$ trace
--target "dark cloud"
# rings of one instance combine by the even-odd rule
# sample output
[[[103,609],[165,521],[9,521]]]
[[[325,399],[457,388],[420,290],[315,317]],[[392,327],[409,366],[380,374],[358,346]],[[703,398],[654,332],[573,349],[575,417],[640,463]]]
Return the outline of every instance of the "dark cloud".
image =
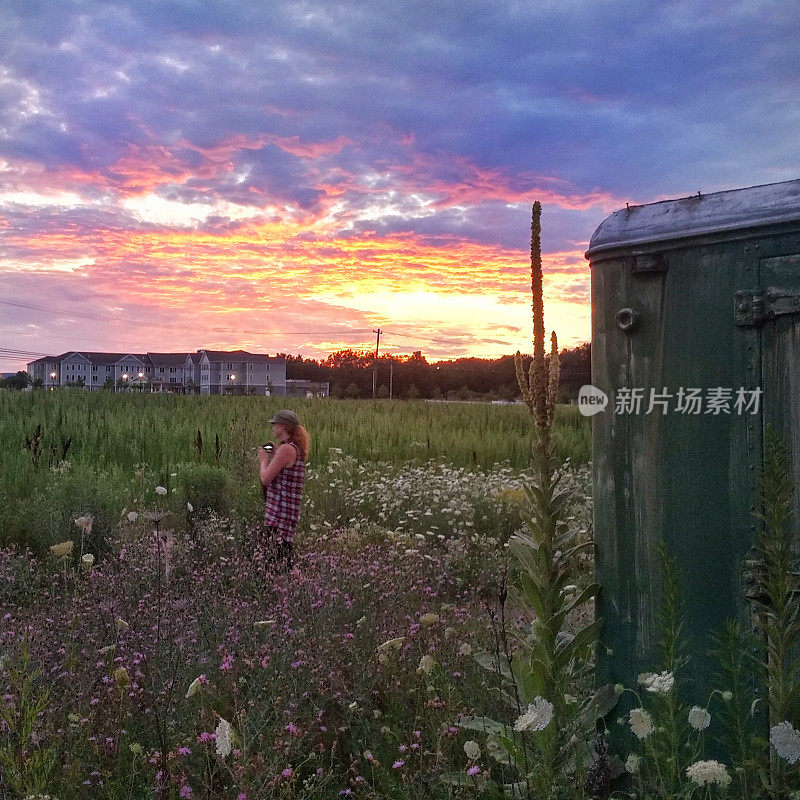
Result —
[[[380,130],[413,135],[419,152],[460,154],[484,169],[502,167],[515,175],[559,175],[579,192],[597,187],[642,200],[699,179],[712,188],[732,180],[747,184],[796,167],[784,142],[794,124],[794,47],[800,27],[791,3],[753,2],[709,6],[702,2],[521,4],[484,2],[399,4],[395,12],[367,1],[343,3],[116,3],[62,4],[55,13],[12,3],[4,12],[15,40],[8,67],[41,87],[43,100],[76,140],[97,142],[111,159],[119,142],[142,142],[149,135],[168,146],[173,138],[209,148],[227,135],[254,137],[265,132],[316,140],[345,135],[364,145],[370,162],[386,157]],[[43,154],[47,149],[74,159],[76,149],[30,129],[23,129],[33,146],[5,149],[11,156]],[[756,158],[743,159],[757,136],[770,131]]]

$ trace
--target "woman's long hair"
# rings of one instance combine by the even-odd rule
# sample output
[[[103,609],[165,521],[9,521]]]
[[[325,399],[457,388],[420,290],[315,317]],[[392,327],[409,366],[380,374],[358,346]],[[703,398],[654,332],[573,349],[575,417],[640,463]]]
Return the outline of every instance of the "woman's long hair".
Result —
[[[301,425],[297,425],[290,429],[289,433],[290,439],[293,442],[298,446],[303,461],[307,461],[310,448],[310,437],[306,429]]]

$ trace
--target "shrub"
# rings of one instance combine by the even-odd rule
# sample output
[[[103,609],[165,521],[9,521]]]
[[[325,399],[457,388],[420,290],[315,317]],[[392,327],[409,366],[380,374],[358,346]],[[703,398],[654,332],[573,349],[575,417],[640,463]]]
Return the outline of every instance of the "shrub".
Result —
[[[183,464],[179,466],[177,478],[183,504],[190,503],[196,512],[205,511],[211,511],[219,513],[226,513],[231,509],[232,501],[232,489],[228,472],[223,468],[206,464]]]

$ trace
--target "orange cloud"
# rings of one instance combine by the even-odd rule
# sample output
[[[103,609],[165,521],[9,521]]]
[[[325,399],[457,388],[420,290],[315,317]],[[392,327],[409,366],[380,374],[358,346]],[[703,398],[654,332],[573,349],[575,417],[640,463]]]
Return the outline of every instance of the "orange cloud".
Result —
[[[298,328],[312,331],[357,317],[363,325],[384,324],[400,331],[453,327],[462,310],[464,344],[460,352],[484,355],[499,354],[526,347],[526,329],[529,311],[529,266],[526,252],[452,238],[440,240],[434,245],[412,233],[323,240],[303,237],[309,230],[298,223],[247,223],[227,233],[165,229],[136,232],[121,230],[53,232],[24,242],[32,260],[41,266],[50,258],[76,258],[70,279],[88,281],[99,295],[132,299],[159,317],[177,319],[201,315],[205,332],[217,322],[228,330],[226,346],[235,346],[235,324],[255,332],[262,325],[265,339],[274,342],[262,321],[273,313],[285,317],[287,304],[304,304],[315,317],[297,321]],[[559,330],[562,345],[588,339],[588,268],[580,251],[549,254],[544,259],[545,291],[550,303],[550,323]],[[350,346],[352,342],[326,336],[325,347]],[[486,337],[498,342],[498,324],[504,329],[499,337],[507,346],[481,343]]]
[[[338,154],[346,146],[355,144],[351,139],[341,136],[332,141],[311,143],[307,142],[301,142],[299,136],[287,137],[270,136],[266,141],[276,145],[284,151],[305,159],[314,159],[322,156]]]

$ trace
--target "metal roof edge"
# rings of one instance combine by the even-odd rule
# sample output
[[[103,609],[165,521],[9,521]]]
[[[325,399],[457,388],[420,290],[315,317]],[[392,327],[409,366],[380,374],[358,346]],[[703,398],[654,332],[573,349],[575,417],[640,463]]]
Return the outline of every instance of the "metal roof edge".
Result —
[[[587,259],[609,250],[629,248],[660,242],[671,242],[728,231],[741,230],[800,221],[800,179],[789,181],[698,195],[628,207],[611,213],[595,230],[585,255]]]

